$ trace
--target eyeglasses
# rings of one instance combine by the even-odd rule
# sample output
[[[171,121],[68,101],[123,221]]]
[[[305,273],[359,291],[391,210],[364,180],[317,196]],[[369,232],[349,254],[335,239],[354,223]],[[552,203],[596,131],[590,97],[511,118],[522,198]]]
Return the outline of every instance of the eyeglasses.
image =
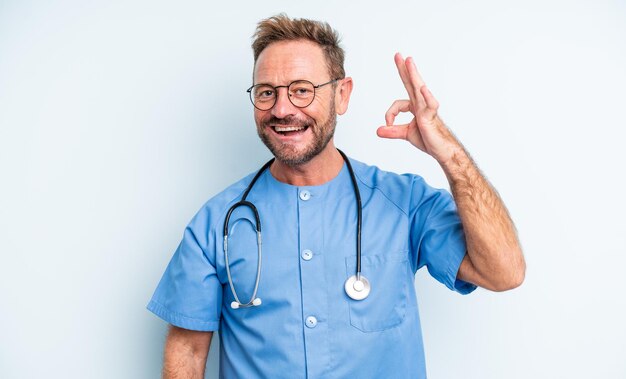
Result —
[[[334,79],[323,84],[315,85],[311,82],[306,80],[300,80],[294,81],[288,85],[278,86],[273,86],[266,84],[257,84],[247,89],[251,101],[255,108],[264,111],[269,110],[275,105],[279,88],[287,88],[288,92],[288,98],[295,107],[304,108],[310,105],[314,101],[316,89],[335,82],[341,79]]]

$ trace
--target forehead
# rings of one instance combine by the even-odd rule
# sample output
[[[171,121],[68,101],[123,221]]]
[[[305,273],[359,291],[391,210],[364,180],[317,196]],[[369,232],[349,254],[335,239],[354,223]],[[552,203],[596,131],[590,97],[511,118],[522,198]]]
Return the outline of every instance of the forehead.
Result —
[[[304,40],[298,40],[294,41],[285,41],[275,42],[266,47],[261,53],[258,58],[254,70],[254,83],[264,83],[276,85],[285,85],[295,80],[302,79],[313,81],[315,82],[327,79],[328,75],[327,63],[322,48],[317,44],[313,42]]]

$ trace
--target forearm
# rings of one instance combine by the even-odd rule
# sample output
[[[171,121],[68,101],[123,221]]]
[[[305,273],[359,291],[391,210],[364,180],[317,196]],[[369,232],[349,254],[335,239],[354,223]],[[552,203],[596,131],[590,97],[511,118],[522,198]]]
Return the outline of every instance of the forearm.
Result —
[[[203,379],[212,333],[210,332],[195,332],[175,327],[171,327],[166,341],[165,348],[163,370],[163,379]]]
[[[466,280],[491,290],[501,291],[517,287],[523,282],[525,271],[525,263],[514,225],[505,206],[497,192],[482,174],[464,148],[457,142],[451,158],[441,164],[448,179],[458,210],[463,226],[466,238],[468,257],[459,270],[459,279]]]
[[[426,86],[411,58],[405,59],[398,53],[393,57],[400,76],[409,96],[408,100],[396,100],[385,114],[386,125],[378,128],[377,133],[382,138],[400,138],[406,140],[438,161],[444,170],[452,190],[465,233],[467,245],[467,253],[458,271],[457,278],[494,290],[506,290],[520,285],[523,280],[525,272],[525,264],[514,226],[503,203],[495,190],[483,176],[465,150],[437,114],[439,103]],[[411,112],[414,116],[410,123],[394,125],[395,116],[403,112]]]

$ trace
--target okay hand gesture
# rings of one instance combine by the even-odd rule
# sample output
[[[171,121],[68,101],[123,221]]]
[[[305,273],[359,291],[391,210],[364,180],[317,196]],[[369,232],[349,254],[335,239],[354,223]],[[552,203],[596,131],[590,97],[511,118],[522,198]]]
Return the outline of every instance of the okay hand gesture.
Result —
[[[450,160],[456,152],[463,149],[459,143],[437,114],[439,104],[425,84],[418,72],[412,57],[404,58],[397,52],[394,57],[398,72],[410,99],[395,100],[385,115],[386,125],[378,128],[377,135],[382,138],[405,139],[423,151],[434,157],[440,164],[444,164]],[[394,125],[395,117],[402,112],[410,112],[414,117],[410,123]]]

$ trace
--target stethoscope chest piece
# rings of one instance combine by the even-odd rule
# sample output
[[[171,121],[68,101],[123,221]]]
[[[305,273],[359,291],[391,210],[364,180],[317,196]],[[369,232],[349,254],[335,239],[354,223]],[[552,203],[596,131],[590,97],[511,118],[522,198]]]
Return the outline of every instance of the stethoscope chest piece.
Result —
[[[346,294],[353,300],[361,300],[365,299],[369,295],[371,287],[369,282],[362,274],[358,280],[356,274],[347,279],[344,286]]]

